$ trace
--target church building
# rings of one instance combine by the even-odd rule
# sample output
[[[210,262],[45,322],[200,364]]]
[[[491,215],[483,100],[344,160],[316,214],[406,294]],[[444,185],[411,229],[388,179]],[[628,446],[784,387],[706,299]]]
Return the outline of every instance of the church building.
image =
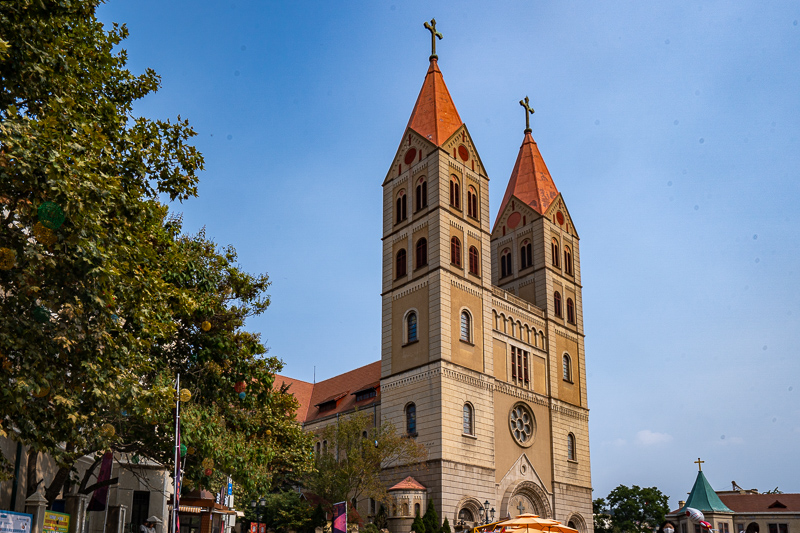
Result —
[[[382,351],[379,361],[314,385],[279,375],[276,386],[286,383],[301,402],[297,417],[312,432],[355,408],[369,409],[428,448],[427,468],[414,470],[399,465],[384,472],[393,502],[388,513],[391,533],[408,533],[416,508],[423,514],[427,500],[432,499],[439,514],[458,529],[483,521],[530,512],[560,521],[584,533],[592,533],[592,503],[579,237],[565,202],[547,168],[529,126],[530,109],[527,98],[521,102],[527,121],[515,163],[493,226],[490,222],[488,173],[444,81],[435,50],[437,33],[434,20],[424,25],[432,32],[433,50],[422,87],[383,182]],[[362,517],[374,513],[374,503],[369,505]]]

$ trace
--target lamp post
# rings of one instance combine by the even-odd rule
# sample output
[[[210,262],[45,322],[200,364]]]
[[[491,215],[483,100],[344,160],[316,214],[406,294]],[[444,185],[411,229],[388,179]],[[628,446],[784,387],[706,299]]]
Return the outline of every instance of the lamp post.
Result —
[[[489,508],[490,504],[488,500],[487,499],[484,503],[484,523],[487,524],[490,522],[489,519]]]
[[[251,507],[256,510],[256,515],[258,527],[255,533],[261,533],[261,525],[262,511],[266,504],[266,500],[263,496],[257,501],[253,499],[250,503]],[[263,529],[266,530],[266,528]]]

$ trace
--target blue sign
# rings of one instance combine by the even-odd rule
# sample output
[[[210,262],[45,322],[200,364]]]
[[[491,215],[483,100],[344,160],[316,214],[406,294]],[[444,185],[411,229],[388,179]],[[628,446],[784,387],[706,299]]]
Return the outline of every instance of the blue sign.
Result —
[[[8,511],[0,511],[0,533],[31,533],[32,515],[25,513],[19,513]]]
[[[233,490],[232,481],[229,481],[228,484],[228,495],[231,496],[233,495]]]

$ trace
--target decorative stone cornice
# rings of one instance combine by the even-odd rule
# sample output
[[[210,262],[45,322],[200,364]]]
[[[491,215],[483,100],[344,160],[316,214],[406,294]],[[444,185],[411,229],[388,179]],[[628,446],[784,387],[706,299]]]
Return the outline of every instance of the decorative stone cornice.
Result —
[[[456,279],[451,279],[451,285],[455,286],[461,290],[479,298],[483,296],[482,291],[476,290],[475,288],[471,287],[464,283]]]
[[[417,283],[411,285],[396,293],[392,297],[393,301],[405,296],[417,290],[427,286],[428,280],[424,279]]]
[[[566,406],[555,400],[551,399],[550,406],[551,411],[579,420],[586,422],[588,422],[589,416],[588,410],[584,409],[578,410]]]

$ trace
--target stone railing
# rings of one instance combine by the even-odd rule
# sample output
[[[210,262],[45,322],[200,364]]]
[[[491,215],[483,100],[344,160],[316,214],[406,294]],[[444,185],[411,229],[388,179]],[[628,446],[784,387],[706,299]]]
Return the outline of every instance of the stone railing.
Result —
[[[545,311],[542,309],[504,290],[492,285],[491,289],[493,296],[499,299],[505,300],[510,303],[527,311],[541,318],[545,318]]]

